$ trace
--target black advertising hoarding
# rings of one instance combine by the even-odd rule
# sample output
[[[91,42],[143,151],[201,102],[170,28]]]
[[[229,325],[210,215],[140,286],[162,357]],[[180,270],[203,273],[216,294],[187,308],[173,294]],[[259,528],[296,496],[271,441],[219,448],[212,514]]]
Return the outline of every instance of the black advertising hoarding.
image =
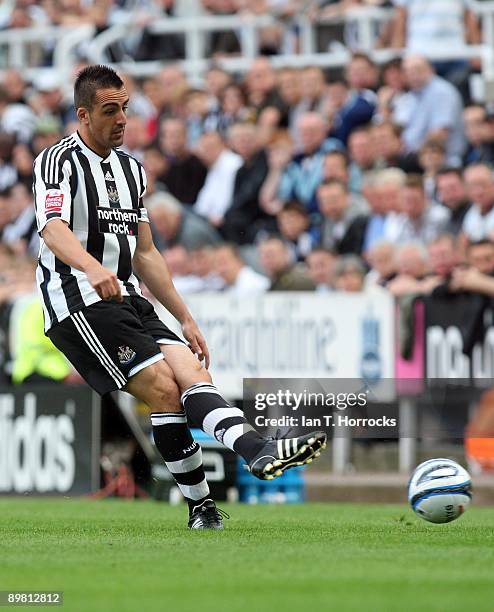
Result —
[[[490,302],[482,295],[462,293],[460,294],[447,294],[443,296],[430,296],[424,299],[425,307],[426,333],[425,344],[426,366],[426,379],[455,379],[462,381],[473,379],[477,386],[490,386],[494,377],[494,338],[493,311]]]
[[[100,423],[100,397],[87,387],[55,385],[51,386],[32,385],[17,388],[9,386],[0,387],[0,495],[17,494],[75,495],[88,493],[99,489]]]

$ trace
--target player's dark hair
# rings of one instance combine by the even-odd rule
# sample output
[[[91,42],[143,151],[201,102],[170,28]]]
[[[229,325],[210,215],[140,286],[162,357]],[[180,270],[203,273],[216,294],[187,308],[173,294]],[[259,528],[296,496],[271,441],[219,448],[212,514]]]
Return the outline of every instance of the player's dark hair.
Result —
[[[85,68],[78,74],[74,86],[74,104],[76,109],[83,107],[90,110],[92,108],[97,91],[101,89],[121,89],[124,84],[122,80],[112,68],[102,65],[93,65]]]

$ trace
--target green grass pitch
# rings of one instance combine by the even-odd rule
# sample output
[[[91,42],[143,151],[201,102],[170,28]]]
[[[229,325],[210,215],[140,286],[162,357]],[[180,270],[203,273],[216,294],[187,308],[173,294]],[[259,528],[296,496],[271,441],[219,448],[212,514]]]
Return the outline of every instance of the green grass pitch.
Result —
[[[64,607],[55,608],[71,612],[238,611],[345,610],[362,612],[459,611],[493,612],[494,604],[494,509],[474,507],[456,522],[446,525],[432,525],[419,520],[406,506],[342,504],[314,504],[275,506],[223,506],[232,515],[223,532],[189,532],[185,527],[185,509],[154,502],[94,501],[75,499],[0,499],[0,590],[64,590]]]

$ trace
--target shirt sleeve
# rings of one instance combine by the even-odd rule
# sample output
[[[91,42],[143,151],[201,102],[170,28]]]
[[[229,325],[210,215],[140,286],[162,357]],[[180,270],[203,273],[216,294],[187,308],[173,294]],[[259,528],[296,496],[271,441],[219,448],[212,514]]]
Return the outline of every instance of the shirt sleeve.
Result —
[[[57,162],[52,160],[51,151],[47,150],[40,154],[35,160],[33,168],[33,192],[38,232],[41,233],[48,222],[54,219],[60,219],[70,224],[72,209],[71,177],[72,173],[72,166],[69,160],[63,158]]]
[[[150,223],[149,222],[148,212],[144,205],[143,198],[146,192],[147,186],[147,179],[145,171],[143,167],[139,164],[140,183],[139,206],[138,213],[139,211],[139,221]]]

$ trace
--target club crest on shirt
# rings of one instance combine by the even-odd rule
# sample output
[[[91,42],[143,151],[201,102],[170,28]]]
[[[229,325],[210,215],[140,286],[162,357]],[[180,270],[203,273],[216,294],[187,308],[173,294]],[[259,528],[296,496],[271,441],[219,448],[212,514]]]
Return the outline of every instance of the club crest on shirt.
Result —
[[[120,200],[118,192],[115,188],[111,186],[107,186],[107,191],[109,199],[111,203],[118,204]]]
[[[136,352],[128,346],[122,346],[124,345],[118,347],[118,358],[120,363],[124,365],[128,364],[133,361],[136,356]]]

